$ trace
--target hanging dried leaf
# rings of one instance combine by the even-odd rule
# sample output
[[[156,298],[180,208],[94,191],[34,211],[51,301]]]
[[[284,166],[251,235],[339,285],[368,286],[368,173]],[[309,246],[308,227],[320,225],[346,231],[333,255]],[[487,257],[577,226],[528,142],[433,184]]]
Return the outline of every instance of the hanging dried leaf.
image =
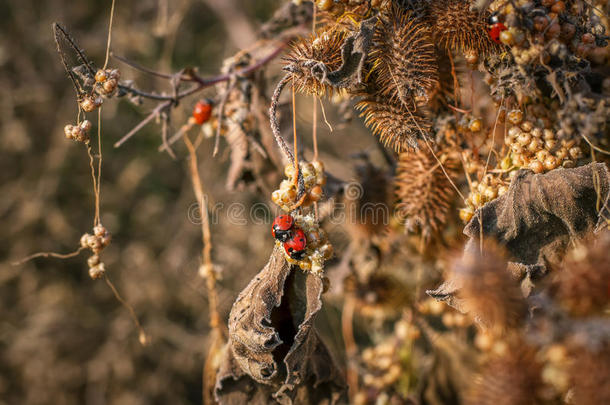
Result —
[[[344,393],[342,380],[329,353],[313,327],[314,317],[321,308],[322,281],[319,277],[293,269],[286,261],[281,248],[276,246],[267,265],[248,285],[240,294],[234,304],[229,317],[229,341],[224,359],[219,371],[215,390],[217,400],[222,404],[266,404],[275,402],[283,404],[302,403],[335,403],[341,399]]]

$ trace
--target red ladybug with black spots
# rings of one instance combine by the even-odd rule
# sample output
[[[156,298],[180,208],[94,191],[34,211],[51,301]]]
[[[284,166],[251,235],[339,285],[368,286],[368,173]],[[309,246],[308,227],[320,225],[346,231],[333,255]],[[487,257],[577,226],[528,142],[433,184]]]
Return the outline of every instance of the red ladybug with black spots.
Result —
[[[287,254],[293,259],[297,260],[301,260],[305,256],[305,252],[306,244],[307,243],[305,234],[302,230],[298,228],[294,228],[291,237],[284,244],[284,248]]]
[[[488,22],[488,31],[489,35],[494,42],[500,43],[500,33],[508,29],[499,19],[497,15],[494,14],[489,17]]]
[[[286,242],[291,236],[294,223],[294,219],[289,215],[278,215],[274,220],[272,226],[272,234],[274,238],[282,242]]]

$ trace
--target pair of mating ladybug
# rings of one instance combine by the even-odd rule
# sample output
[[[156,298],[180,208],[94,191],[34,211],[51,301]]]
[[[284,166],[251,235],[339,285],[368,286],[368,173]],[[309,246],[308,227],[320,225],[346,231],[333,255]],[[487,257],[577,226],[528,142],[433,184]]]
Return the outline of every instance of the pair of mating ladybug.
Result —
[[[299,260],[303,259],[305,254],[306,242],[306,237],[304,231],[295,226],[293,217],[289,215],[280,215],[275,218],[272,225],[272,233],[273,237],[283,243],[285,251],[292,259]]]

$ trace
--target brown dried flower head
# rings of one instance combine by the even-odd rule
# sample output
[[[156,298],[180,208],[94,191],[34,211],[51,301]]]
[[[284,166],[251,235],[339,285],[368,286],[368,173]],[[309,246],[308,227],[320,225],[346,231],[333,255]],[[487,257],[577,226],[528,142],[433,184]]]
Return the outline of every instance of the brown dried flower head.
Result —
[[[290,72],[294,81],[295,89],[299,92],[321,96],[328,94],[332,94],[333,87],[328,84],[321,81],[323,77],[324,72],[337,70],[342,64],[341,54],[343,45],[347,32],[332,28],[321,32],[317,35],[310,35],[309,37],[301,39],[292,44],[289,52],[284,59],[285,63],[284,70]]]
[[[385,146],[389,146],[397,152],[401,152],[419,149],[418,140],[430,139],[429,130],[431,126],[424,108],[413,103],[411,109],[407,109],[400,103],[393,103],[389,101],[381,95],[367,95],[364,99],[355,104],[355,108],[362,111],[360,115],[365,117],[365,124],[372,130],[375,135],[379,136],[380,140]]]
[[[610,232],[606,231],[597,238],[590,239],[569,252],[563,264],[554,276],[553,291],[556,299],[572,314],[583,316],[601,312],[608,307],[610,300],[610,257],[609,253],[610,247]]]
[[[468,405],[533,405],[540,404],[537,393],[542,385],[541,376],[541,367],[536,360],[536,351],[521,341],[517,340],[511,343],[499,354],[493,355],[483,367],[482,371],[474,380],[465,402]]]
[[[607,343],[597,349],[590,347],[585,348],[581,347],[577,348],[572,348],[571,353],[572,360],[570,364],[569,370],[572,400],[573,404],[606,404],[610,403],[610,360],[610,344]]]
[[[394,102],[402,101],[408,109],[412,102],[411,99],[420,98],[428,99],[428,93],[437,86],[438,78],[438,68],[436,61],[435,49],[430,32],[429,27],[421,20],[394,5],[388,8],[382,15],[373,38],[374,44],[370,56],[373,66],[375,83],[381,94]]]
[[[494,333],[500,334],[508,329],[518,327],[525,320],[527,313],[527,305],[517,281],[513,279],[507,268],[508,260],[504,249],[491,239],[484,240],[482,252],[478,244],[473,245],[471,249],[465,251],[463,255],[452,267],[452,277],[459,289],[457,294],[465,311],[471,313],[480,324]]]
[[[400,153],[394,182],[397,201],[396,210],[399,217],[404,220],[406,229],[413,232],[420,230],[425,241],[429,241],[432,236],[441,232],[441,227],[446,223],[448,214],[454,194],[451,184],[437,161],[428,149],[424,148],[413,154]],[[446,155],[443,164],[448,175],[453,178],[457,177],[458,161]]]

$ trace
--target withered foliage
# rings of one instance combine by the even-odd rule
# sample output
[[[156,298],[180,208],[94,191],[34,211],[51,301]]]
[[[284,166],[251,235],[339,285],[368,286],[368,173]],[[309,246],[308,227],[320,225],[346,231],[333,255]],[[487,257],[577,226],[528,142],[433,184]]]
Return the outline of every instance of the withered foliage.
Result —
[[[511,261],[517,263],[521,270],[519,277],[523,278],[525,288],[547,272],[547,263],[558,263],[573,240],[583,237],[600,225],[603,221],[601,214],[607,217],[610,185],[610,179],[606,165],[602,163],[592,163],[585,166],[572,169],[557,169],[545,174],[536,174],[526,170],[518,171],[506,193],[479,209],[464,229],[464,233],[471,238],[469,250],[477,247],[479,237],[493,238],[506,247]]]
[[[322,278],[308,273],[304,273],[288,264],[284,258],[283,248],[278,246],[274,250],[267,264],[239,295],[232,308],[229,317],[229,340],[217,378],[216,397],[220,404],[266,404],[274,402],[284,404],[317,403],[334,404],[343,397],[345,389],[341,375],[327,349],[313,326],[315,316],[321,308]]]

